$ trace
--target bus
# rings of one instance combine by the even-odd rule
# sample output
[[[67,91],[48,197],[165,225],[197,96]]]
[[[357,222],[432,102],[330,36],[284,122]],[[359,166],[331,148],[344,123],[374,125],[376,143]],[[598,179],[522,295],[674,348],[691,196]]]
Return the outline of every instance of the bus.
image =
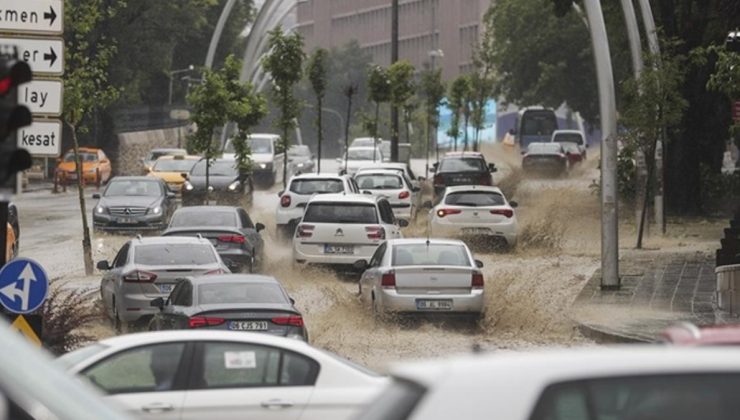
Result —
[[[538,142],[550,142],[551,138],[553,132],[558,129],[558,121],[554,110],[540,107],[531,107],[520,110],[517,117],[516,128],[514,134],[522,152],[526,151],[528,144]]]

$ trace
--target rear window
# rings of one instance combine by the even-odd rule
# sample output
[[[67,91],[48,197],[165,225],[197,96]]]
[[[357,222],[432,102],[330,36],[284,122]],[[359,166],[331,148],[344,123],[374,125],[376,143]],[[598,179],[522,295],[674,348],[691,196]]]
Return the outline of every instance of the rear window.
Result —
[[[386,189],[390,190],[399,189],[403,187],[401,178],[396,175],[374,174],[361,174],[354,177],[360,189],[379,189],[381,190]]]
[[[562,133],[554,135],[554,142],[565,143],[575,143],[579,145],[583,145],[583,139],[581,135],[574,133]]]
[[[448,158],[441,161],[439,169],[439,172],[481,172],[486,171],[486,168],[484,160],[480,158]]]
[[[309,204],[304,215],[303,221],[309,223],[338,223],[361,224],[373,224],[377,223],[377,214],[376,207],[371,204],[349,203],[323,203],[313,203]]]
[[[227,160],[217,161],[210,160],[209,176],[236,176],[238,173],[235,162]],[[193,168],[191,174],[197,176],[206,176],[206,161],[205,159],[198,162]]]
[[[481,191],[471,192],[457,192],[448,194],[445,199],[445,204],[452,205],[477,207],[478,206],[496,206],[505,204],[503,196],[497,193]]]
[[[269,283],[248,283],[209,283],[198,286],[198,304],[289,304],[289,302],[281,289],[278,285]]]
[[[157,160],[153,168],[153,172],[189,172],[192,168],[198,161],[194,159],[164,159],[162,160]]]
[[[394,245],[393,250],[393,257],[392,266],[471,266],[465,246],[453,244],[430,244],[423,243],[419,244],[406,244]]]
[[[169,227],[198,227],[202,226],[217,227],[237,227],[237,222],[236,213],[232,211],[177,211],[173,216]]]
[[[135,247],[134,263],[143,265],[154,266],[181,265],[203,265],[217,263],[217,258],[211,245],[201,244],[150,244],[148,245],[140,245]]]
[[[531,154],[560,154],[562,146],[558,143],[533,143],[528,146],[527,152]]]
[[[342,179],[297,179],[292,181],[290,187],[290,191],[296,194],[303,195],[330,193],[340,193],[344,191],[344,185]]]

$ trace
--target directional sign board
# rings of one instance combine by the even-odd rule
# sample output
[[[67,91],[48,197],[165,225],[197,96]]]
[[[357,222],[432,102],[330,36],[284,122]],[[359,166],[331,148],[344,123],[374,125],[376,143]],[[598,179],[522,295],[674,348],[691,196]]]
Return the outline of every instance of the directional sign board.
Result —
[[[56,157],[60,155],[61,151],[61,144],[62,126],[61,121],[51,119],[49,120],[34,120],[30,126],[18,129],[17,134],[17,147],[26,149],[31,155],[39,157]]]
[[[0,3],[0,32],[15,32],[45,35],[61,35],[63,32],[63,0],[3,0]]]
[[[63,90],[63,82],[60,80],[33,80],[33,81],[23,84],[18,87],[18,103],[26,106],[34,116],[57,116],[61,115],[63,99],[62,100]]]
[[[11,45],[17,46],[20,59],[27,62],[35,75],[51,75],[58,76],[63,74],[64,70],[64,41],[60,38],[36,38],[20,37],[16,38],[4,37],[0,37],[0,44]],[[3,13],[0,9],[0,15]]]
[[[48,290],[48,277],[44,269],[36,262],[32,260],[24,258],[18,258],[5,265],[0,272],[0,302],[9,312],[23,314],[33,312],[41,306],[46,298]]]

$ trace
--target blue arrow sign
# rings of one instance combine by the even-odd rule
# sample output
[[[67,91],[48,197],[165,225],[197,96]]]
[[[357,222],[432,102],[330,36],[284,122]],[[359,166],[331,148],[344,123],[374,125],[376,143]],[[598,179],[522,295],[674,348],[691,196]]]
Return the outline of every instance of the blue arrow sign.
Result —
[[[41,265],[32,260],[24,258],[18,258],[5,265],[0,272],[0,302],[9,312],[23,314],[33,312],[42,305],[47,296],[48,288],[48,277],[45,271]]]

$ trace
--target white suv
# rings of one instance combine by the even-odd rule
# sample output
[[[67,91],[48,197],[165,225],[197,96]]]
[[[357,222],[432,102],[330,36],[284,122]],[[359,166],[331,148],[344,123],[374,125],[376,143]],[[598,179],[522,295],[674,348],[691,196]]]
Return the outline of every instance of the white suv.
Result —
[[[294,234],[296,226],[302,217],[307,204],[311,198],[316,194],[339,193],[359,193],[357,185],[353,179],[346,175],[340,175],[328,173],[321,174],[303,174],[291,177],[287,189],[278,193],[280,200],[276,212],[276,231],[280,237],[289,238]]]
[[[421,205],[421,188],[413,187],[410,180],[406,178],[402,172],[391,170],[378,169],[361,172],[355,175],[354,179],[360,189],[364,193],[369,193],[376,196],[387,198],[397,218],[407,220],[411,222],[415,220],[416,213]]]
[[[315,196],[310,200],[300,223],[297,227],[293,240],[293,258],[296,263],[313,263],[320,264],[353,265],[360,260],[369,261],[380,244],[387,239],[402,238],[400,228],[408,225],[408,221],[395,219],[390,203],[384,198],[360,194],[326,194]]]

